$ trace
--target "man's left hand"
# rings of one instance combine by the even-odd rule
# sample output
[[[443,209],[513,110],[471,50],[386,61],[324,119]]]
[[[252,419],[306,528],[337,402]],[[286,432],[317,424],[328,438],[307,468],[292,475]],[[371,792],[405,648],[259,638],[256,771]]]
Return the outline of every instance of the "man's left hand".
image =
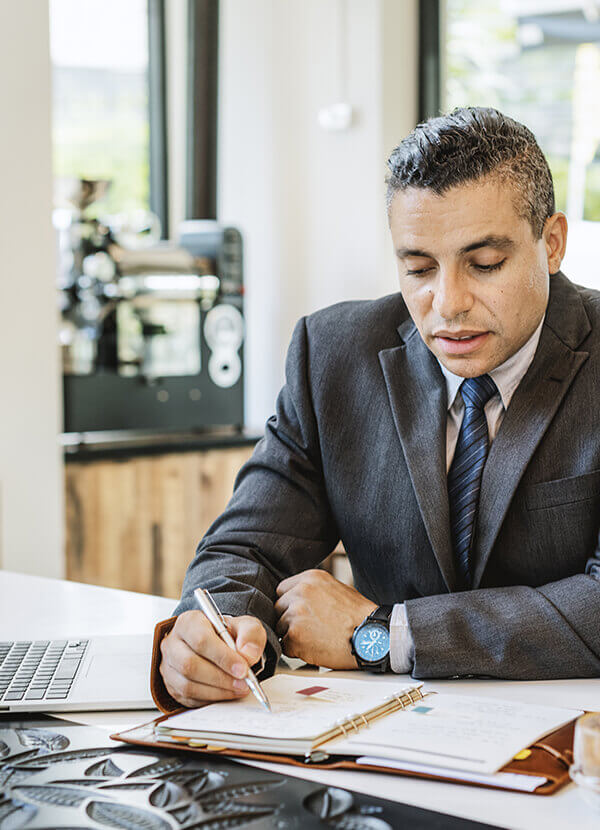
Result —
[[[350,640],[354,629],[378,606],[353,588],[337,580],[326,571],[313,569],[301,573],[284,580],[277,587],[278,600],[275,605],[278,620],[276,631],[282,639],[284,655],[301,659],[308,663],[335,669],[356,669],[357,665],[350,646]]]

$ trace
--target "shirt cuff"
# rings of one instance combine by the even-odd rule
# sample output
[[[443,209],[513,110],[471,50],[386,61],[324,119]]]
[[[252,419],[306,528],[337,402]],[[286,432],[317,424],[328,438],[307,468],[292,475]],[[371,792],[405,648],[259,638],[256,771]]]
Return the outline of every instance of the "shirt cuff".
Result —
[[[395,604],[392,613],[390,620],[390,664],[393,672],[401,674],[409,673],[412,671],[414,660],[414,642],[409,627],[405,608],[403,604]]]

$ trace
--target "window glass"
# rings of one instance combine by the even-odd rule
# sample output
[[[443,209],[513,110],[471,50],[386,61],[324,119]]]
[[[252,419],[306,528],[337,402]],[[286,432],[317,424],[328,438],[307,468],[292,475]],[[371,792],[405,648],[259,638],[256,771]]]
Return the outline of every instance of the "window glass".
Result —
[[[600,286],[600,276],[590,275],[589,255],[600,243],[600,189],[600,8],[596,3],[571,0],[505,0],[445,0],[444,109],[472,105],[494,106],[525,124],[533,131],[548,159],[553,175],[558,209],[566,212],[570,223],[570,237],[565,269],[573,279]]]
[[[53,141],[55,177],[71,177],[91,179],[109,179],[112,183],[101,203],[102,210],[111,213],[149,207],[149,134],[148,21],[147,0],[50,0],[50,17],[53,99]]]

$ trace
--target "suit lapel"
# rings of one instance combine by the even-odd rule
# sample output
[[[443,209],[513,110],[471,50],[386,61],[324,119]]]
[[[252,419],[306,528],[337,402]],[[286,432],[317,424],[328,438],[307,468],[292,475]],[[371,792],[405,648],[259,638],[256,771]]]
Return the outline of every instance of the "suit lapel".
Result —
[[[472,557],[475,563],[473,587],[479,587],[488,560],[511,501],[524,472],[576,375],[588,356],[588,352],[575,350],[592,329],[577,290],[559,273],[551,278],[551,297],[537,351],[530,367],[514,394],[490,451],[483,474],[479,501],[480,507]]]
[[[450,537],[448,501],[446,479],[446,444],[447,398],[445,382],[436,360],[423,342],[411,320],[407,320],[398,329],[405,343],[398,347],[380,351],[379,356],[396,429],[402,445],[415,495],[433,551],[449,591],[456,588],[456,578]]]

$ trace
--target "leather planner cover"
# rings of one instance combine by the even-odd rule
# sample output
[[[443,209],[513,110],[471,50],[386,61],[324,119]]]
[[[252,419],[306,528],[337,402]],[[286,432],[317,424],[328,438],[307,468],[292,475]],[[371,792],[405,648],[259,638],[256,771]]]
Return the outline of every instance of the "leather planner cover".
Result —
[[[546,782],[532,792],[536,795],[551,795],[570,781],[569,770],[572,760],[574,721],[525,749],[499,771],[546,778]],[[389,767],[358,764],[351,757],[336,757],[324,762],[308,762],[301,756],[249,752],[240,750],[197,747],[191,747],[185,744],[177,744],[177,749],[212,756],[218,756],[292,765],[298,768],[367,771],[423,778],[461,784],[468,786],[490,786],[490,785],[461,781],[452,777],[401,770]],[[113,739],[135,745],[174,750],[174,743],[156,739],[154,729],[156,724],[169,717],[171,713],[138,727],[111,735]],[[493,788],[511,791],[522,791],[515,787],[493,785]]]

